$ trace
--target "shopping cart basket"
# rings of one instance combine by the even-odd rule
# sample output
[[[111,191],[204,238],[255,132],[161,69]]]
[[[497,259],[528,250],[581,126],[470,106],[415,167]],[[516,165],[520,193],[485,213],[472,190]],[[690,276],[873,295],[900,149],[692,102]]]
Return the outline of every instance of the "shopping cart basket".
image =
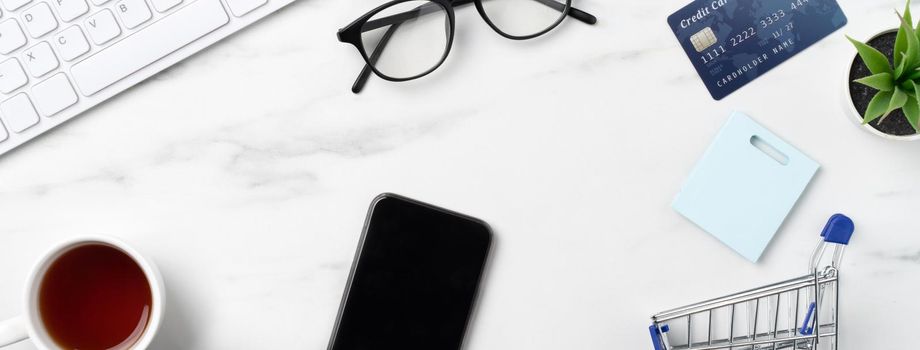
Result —
[[[831,217],[821,234],[823,238],[815,250],[810,261],[808,274],[794,279],[663,312],[652,317],[653,324],[649,328],[655,350],[775,350],[788,349],[837,350],[838,328],[839,267],[844,251],[854,230],[854,223],[841,213]]]

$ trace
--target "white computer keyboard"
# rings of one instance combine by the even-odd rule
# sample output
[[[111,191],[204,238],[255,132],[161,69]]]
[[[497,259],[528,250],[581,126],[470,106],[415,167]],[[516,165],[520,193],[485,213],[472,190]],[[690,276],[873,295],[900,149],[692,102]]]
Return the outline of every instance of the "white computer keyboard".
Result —
[[[5,153],[215,42],[290,3],[295,0],[0,0],[0,141],[0,155]]]

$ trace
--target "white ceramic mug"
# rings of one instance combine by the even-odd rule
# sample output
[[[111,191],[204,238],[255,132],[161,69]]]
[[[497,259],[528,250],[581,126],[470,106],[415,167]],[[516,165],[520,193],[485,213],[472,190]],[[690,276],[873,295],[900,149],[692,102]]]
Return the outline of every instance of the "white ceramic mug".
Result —
[[[62,243],[49,250],[33,269],[28,279],[25,296],[25,311],[23,315],[6,321],[0,321],[0,348],[30,338],[37,348],[41,350],[60,350],[60,348],[50,337],[39,313],[38,297],[42,281],[51,264],[68,251],[81,246],[91,244],[101,244],[113,247],[128,255],[143,271],[150,285],[152,308],[147,326],[142,335],[128,349],[135,350],[146,349],[153,339],[162,321],[164,308],[165,294],[162,277],[152,262],[146,259],[135,250],[120,240],[103,236],[88,236],[69,240]]]

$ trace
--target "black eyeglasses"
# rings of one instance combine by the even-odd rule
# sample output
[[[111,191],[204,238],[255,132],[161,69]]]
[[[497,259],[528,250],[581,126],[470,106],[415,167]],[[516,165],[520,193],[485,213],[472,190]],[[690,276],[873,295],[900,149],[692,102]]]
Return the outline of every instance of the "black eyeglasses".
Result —
[[[387,81],[405,81],[420,78],[432,72],[444,62],[450,51],[454,36],[454,7],[474,3],[480,15],[487,24],[499,34],[509,39],[518,40],[531,39],[542,35],[557,27],[568,15],[587,24],[594,24],[598,21],[594,16],[571,6],[571,0],[394,0],[369,12],[338,31],[338,40],[354,45],[367,63],[351,88],[355,94],[362,90],[372,72]]]

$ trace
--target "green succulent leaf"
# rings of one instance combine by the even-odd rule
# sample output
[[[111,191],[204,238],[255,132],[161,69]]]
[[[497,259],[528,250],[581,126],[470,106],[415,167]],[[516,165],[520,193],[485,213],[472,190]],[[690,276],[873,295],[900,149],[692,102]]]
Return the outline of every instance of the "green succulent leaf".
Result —
[[[885,113],[890,113],[904,106],[906,102],[908,97],[907,93],[903,90],[899,88],[895,88],[894,93],[891,99],[888,109]]]
[[[906,49],[902,54],[902,58],[900,64],[906,66],[901,71],[902,73],[907,70],[914,70],[920,63],[920,38],[918,38],[916,31],[913,27],[912,23],[908,22],[905,18],[899,15],[901,22],[899,33],[903,32],[907,42]],[[900,74],[896,76],[900,79]]]
[[[920,101],[914,96],[909,96],[904,106],[900,109],[907,115],[916,115],[920,116]]]
[[[885,113],[881,116],[880,123],[884,121],[892,112],[903,107],[907,102],[909,97],[908,94],[898,87],[896,87],[893,92],[889,105]]]
[[[910,98],[902,109],[907,119],[915,130],[917,129],[917,121],[920,120],[920,103],[914,98]]]
[[[905,6],[904,17],[904,18],[907,22],[912,23],[912,18],[910,10],[910,8],[912,4],[912,0],[907,0],[907,2]],[[920,38],[920,22],[919,20],[915,28],[915,33],[919,40]]]
[[[915,94],[915,96],[907,103],[903,109],[908,121],[913,128],[920,134],[920,94]],[[916,82],[913,82],[914,87],[916,92],[919,87]]]
[[[906,56],[905,58],[901,60],[900,64],[896,66],[896,68],[894,72],[894,79],[899,80],[905,72],[909,59],[908,60]]]
[[[901,63],[904,53],[907,49],[907,33],[903,30],[899,28],[897,35],[895,43],[894,52],[894,63],[896,67]],[[912,18],[910,10],[910,0],[908,0],[907,4],[905,8],[903,16],[903,20],[908,23],[912,23]],[[920,26],[920,23],[917,24]]]
[[[871,75],[854,81],[856,82],[881,91],[892,91],[895,86],[895,82],[891,74],[887,73],[881,73],[873,75]]]
[[[875,95],[870,102],[864,115],[863,123],[867,124],[880,117],[885,113],[889,105],[894,92],[892,91],[881,91]]]
[[[919,69],[912,71],[910,75],[907,76],[907,79],[913,81],[920,79],[920,69]]]
[[[876,49],[864,43],[858,41],[848,36],[847,38],[856,48],[860,57],[861,57],[866,65],[873,74],[885,73],[894,74],[893,70],[889,64],[889,62],[885,55]]]
[[[903,16],[906,21],[910,23],[912,22],[912,18],[911,11],[910,7],[911,7],[912,0],[907,0]]]

